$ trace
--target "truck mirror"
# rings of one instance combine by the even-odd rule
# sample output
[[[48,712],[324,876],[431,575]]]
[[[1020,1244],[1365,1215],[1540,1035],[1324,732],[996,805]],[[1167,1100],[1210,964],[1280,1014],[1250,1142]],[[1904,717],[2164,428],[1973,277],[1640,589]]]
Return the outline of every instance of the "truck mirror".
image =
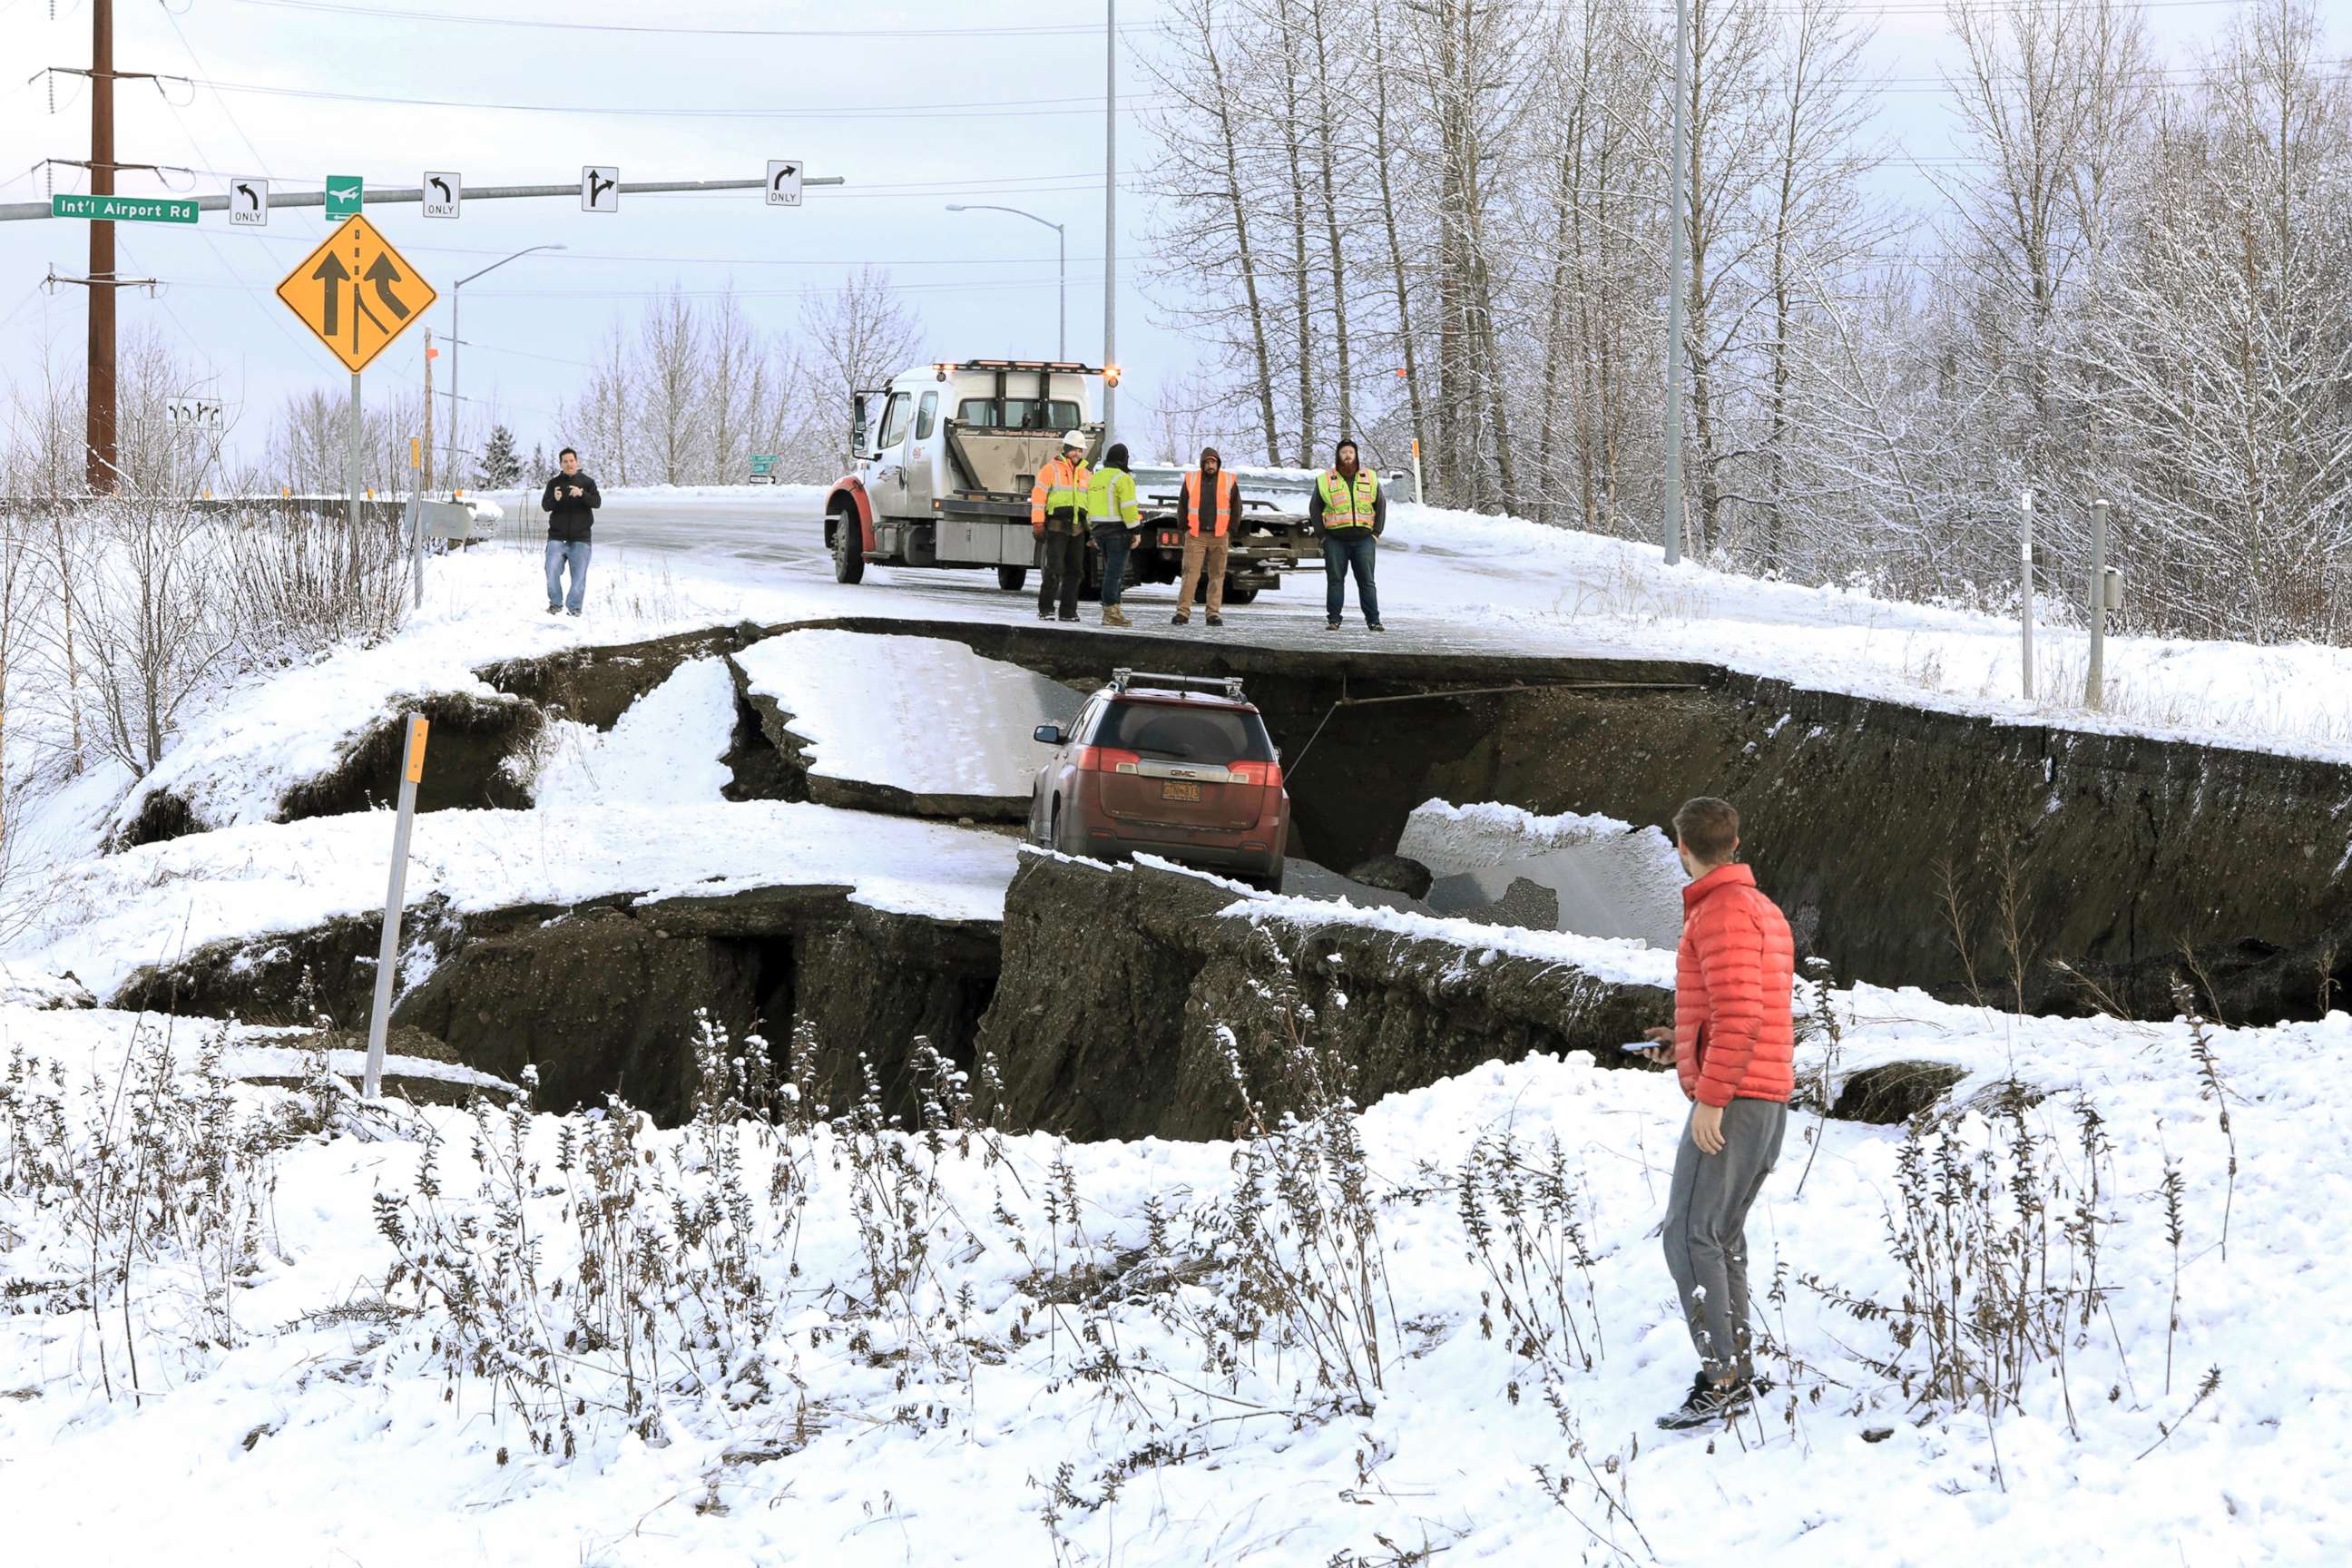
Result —
[[[1036,727],[1033,732],[1033,739],[1039,743],[1049,745],[1059,745],[1063,738],[1059,727],[1053,724],[1044,724]]]

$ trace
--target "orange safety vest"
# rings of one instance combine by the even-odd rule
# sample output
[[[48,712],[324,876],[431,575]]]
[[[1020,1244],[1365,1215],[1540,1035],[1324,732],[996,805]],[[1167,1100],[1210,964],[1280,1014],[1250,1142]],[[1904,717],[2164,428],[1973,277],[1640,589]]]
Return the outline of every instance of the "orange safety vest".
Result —
[[[1221,469],[1218,474],[1218,482],[1212,499],[1214,510],[1214,537],[1223,537],[1227,535],[1237,503],[1238,479],[1230,472]],[[1182,481],[1182,513],[1188,534],[1200,534],[1200,510],[1196,502],[1202,473],[1197,468],[1187,473]]]
[[[1031,494],[1031,516],[1033,527],[1041,527],[1047,520],[1049,511],[1071,511],[1075,516],[1082,512],[1091,477],[1084,463],[1057,457],[1047,462],[1037,473]]]

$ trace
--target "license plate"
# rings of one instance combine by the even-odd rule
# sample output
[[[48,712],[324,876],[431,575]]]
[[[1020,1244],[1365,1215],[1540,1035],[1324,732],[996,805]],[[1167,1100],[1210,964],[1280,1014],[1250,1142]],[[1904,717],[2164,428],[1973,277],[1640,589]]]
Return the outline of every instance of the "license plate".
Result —
[[[1201,785],[1197,783],[1181,783],[1170,781],[1162,783],[1162,799],[1171,801],[1197,802],[1201,800]]]

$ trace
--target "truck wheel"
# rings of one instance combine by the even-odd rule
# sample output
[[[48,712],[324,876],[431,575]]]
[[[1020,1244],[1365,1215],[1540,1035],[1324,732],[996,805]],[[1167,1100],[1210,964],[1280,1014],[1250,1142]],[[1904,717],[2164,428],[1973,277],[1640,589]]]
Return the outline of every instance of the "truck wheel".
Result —
[[[862,580],[865,562],[859,525],[854,516],[837,513],[833,531],[832,552],[836,582],[846,584],[856,584]]]
[[[1001,589],[1007,592],[1019,592],[1024,587],[1028,571],[1025,567],[1001,565],[997,568],[997,580]]]
[[[1224,604],[1245,605],[1255,601],[1261,590],[1254,586],[1246,587],[1229,584],[1224,590],[1223,599]]]

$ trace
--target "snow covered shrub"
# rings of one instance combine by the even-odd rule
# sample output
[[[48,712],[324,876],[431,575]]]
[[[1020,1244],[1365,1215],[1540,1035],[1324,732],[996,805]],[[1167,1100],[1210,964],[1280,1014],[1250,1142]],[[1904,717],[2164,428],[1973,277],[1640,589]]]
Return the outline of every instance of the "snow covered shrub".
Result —
[[[267,668],[304,663],[340,643],[379,643],[396,630],[408,605],[405,554],[396,529],[383,521],[363,521],[355,533],[343,513],[268,508],[220,522],[220,584],[242,660]]]
[[[53,1061],[45,1068],[16,1047],[0,1077],[0,1202],[11,1218],[5,1227],[29,1237],[10,1291],[89,1320],[81,1374],[95,1380],[109,1396],[139,1399],[202,1371],[247,1336],[237,1314],[238,1296],[279,1253],[273,1218],[278,1151],[325,1126],[325,1113],[305,1094],[271,1096],[260,1110],[242,1110],[223,1062],[227,1031],[217,1026],[199,1034],[191,1056],[167,1023],[137,1030],[115,1079],[74,1084]]]
[[[1491,1339],[1500,1334],[1514,1355],[1536,1367],[1543,1377],[1594,1370],[1603,1351],[1588,1235],[1589,1205],[1580,1203],[1576,1188],[1581,1171],[1572,1171],[1557,1134],[1532,1147],[1507,1131],[1495,1131],[1481,1137],[1473,1146],[1457,1176],[1457,1206],[1468,1244],[1466,1258],[1486,1277],[1479,1295],[1481,1336]]]
[[[1912,1122],[1896,1157],[1895,1192],[1884,1211],[1888,1249],[1901,1269],[1900,1294],[1892,1300],[1854,1296],[1808,1273],[1800,1279],[1837,1310],[1885,1331],[1885,1348],[1862,1358],[1919,1405],[1997,1412],[2021,1409],[2025,1377],[2038,1366],[2058,1375],[2072,1412],[2069,1356],[2090,1342],[2084,1332],[2113,1290],[2099,1276],[2103,1234],[2111,1224],[2111,1152],[2098,1111],[2084,1098],[2072,1103],[2076,1142],[2072,1161],[2028,1120],[2037,1095],[2013,1079],[1997,1086],[1989,1111],[1971,1108]]]
[[[1232,1384],[1246,1369],[1287,1382],[1309,1404],[1364,1412],[1376,1405],[1397,1337],[1380,1225],[1348,1063],[1316,1039],[1317,1016],[1272,933],[1260,927],[1252,942],[1254,1005],[1239,1025],[1262,1035],[1253,1059],[1271,1062],[1284,1100],[1300,1109],[1270,1127],[1243,1068],[1239,1039],[1230,1026],[1221,1026],[1228,1075],[1244,1108],[1244,1133],[1231,1159],[1235,1182],[1227,1193],[1195,1215],[1195,1243],[1223,1286],[1194,1321],[1207,1365]]]

